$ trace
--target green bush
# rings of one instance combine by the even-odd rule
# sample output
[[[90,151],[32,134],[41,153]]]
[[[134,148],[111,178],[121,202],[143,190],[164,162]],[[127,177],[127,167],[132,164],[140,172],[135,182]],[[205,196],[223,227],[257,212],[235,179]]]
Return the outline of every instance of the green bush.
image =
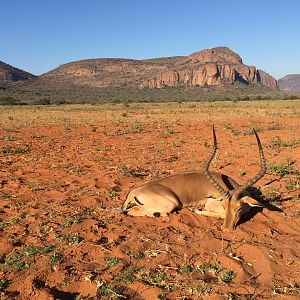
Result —
[[[36,100],[33,104],[36,105],[50,105],[51,103],[50,99],[46,98],[44,98]]]
[[[9,96],[1,96],[0,99],[0,105],[14,105],[18,104],[18,101],[15,99]]]

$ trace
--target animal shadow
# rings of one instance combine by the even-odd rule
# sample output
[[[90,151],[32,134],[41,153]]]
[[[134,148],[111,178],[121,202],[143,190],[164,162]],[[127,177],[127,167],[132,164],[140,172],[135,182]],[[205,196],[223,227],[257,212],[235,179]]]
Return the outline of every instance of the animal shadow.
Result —
[[[284,211],[280,208],[268,202],[264,197],[260,190],[254,187],[249,187],[251,188],[247,189],[250,194],[253,198],[259,202],[267,209],[271,211],[277,211],[282,212]],[[238,220],[237,226],[241,224],[245,223],[253,218],[258,213],[262,212],[263,208],[263,207],[252,207],[250,211],[242,216],[239,221]],[[280,195],[271,200],[277,202],[282,202],[290,199],[282,199]]]

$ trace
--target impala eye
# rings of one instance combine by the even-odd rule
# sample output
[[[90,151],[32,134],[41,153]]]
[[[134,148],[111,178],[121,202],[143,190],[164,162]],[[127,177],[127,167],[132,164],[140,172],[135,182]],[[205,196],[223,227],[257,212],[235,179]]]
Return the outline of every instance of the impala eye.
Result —
[[[237,210],[237,212],[241,212],[242,210],[242,206],[240,206]]]

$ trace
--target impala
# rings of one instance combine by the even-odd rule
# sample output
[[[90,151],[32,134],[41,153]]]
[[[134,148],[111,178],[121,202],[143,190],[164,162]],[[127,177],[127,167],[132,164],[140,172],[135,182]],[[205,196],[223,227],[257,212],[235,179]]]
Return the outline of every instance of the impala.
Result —
[[[122,212],[132,216],[148,216],[152,217],[161,216],[165,216],[175,210],[181,209],[183,207],[191,207],[205,205],[203,210],[191,208],[193,212],[203,215],[217,217],[225,219],[222,227],[223,231],[232,231],[236,226],[242,215],[248,212],[252,206],[265,207],[264,205],[253,198],[247,190],[265,175],[266,171],[266,165],[262,147],[260,140],[256,131],[253,129],[257,141],[260,159],[260,170],[257,175],[241,185],[227,175],[209,171],[209,166],[215,155],[217,148],[217,143],[215,131],[213,126],[213,149],[207,161],[205,162],[203,172],[191,172],[174,175],[146,183],[131,190],[128,194],[125,201],[122,206]]]

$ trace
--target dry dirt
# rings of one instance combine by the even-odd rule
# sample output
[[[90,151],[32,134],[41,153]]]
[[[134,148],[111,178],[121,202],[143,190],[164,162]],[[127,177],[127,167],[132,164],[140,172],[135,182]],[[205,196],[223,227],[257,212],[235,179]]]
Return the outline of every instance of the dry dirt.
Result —
[[[0,299],[271,299],[300,299],[300,204],[299,200],[300,132],[300,101],[253,102],[148,104],[112,105],[99,106],[1,107],[0,120]],[[160,218],[132,217],[120,214],[114,209],[119,208],[131,188],[152,179],[190,170],[200,170],[211,149],[211,124],[216,126],[219,151],[210,168],[229,175],[241,183],[258,172],[259,168],[257,145],[251,129],[256,127],[262,141],[268,168],[267,175],[256,184],[258,197],[267,200],[272,209],[257,211],[242,222],[234,232],[225,234],[220,231],[222,220],[196,215],[185,209],[171,214],[169,222]]]

